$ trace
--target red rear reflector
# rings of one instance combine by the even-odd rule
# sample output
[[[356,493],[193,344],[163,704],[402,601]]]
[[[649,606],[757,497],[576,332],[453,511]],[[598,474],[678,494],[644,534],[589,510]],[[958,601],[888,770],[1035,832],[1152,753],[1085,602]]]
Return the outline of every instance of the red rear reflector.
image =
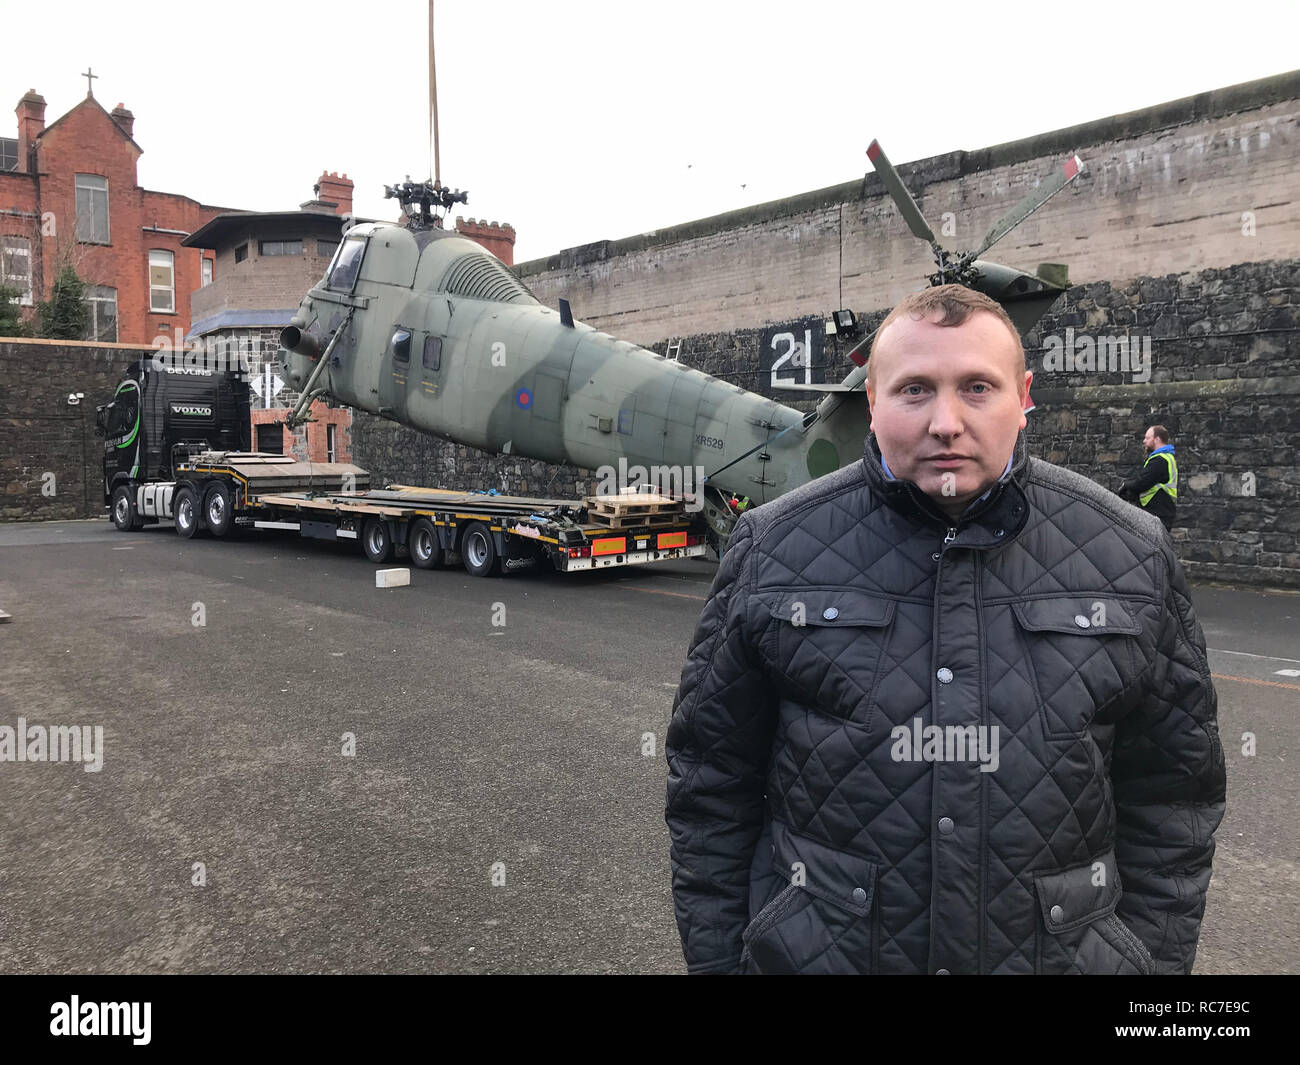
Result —
[[[850,360],[860,367],[865,366],[868,360],[866,355],[860,351],[856,350],[849,354]]]
[[[595,539],[592,543],[592,555],[620,554],[626,552],[626,538],[622,537],[612,538]]]
[[[659,534],[657,538],[657,549],[661,550],[672,548],[678,548],[687,546],[687,534],[684,530],[679,532],[667,533]]]

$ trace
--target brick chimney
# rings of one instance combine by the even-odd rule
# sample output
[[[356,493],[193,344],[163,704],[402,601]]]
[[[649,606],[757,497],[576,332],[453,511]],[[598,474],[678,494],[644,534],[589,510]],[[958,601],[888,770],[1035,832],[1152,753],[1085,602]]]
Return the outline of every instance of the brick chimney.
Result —
[[[39,135],[46,128],[44,119],[46,100],[32,88],[20,100],[16,108],[18,137],[18,166],[21,171],[29,172],[29,152]]]
[[[110,114],[116,125],[129,137],[133,137],[134,114],[126,108],[120,101]]]
[[[315,187],[317,201],[326,204],[333,204],[333,212],[339,215],[352,213],[354,182],[345,174],[322,172]]]
[[[476,220],[457,217],[455,227],[458,233],[478,243],[508,266],[513,266],[513,249],[516,238],[516,231],[509,223],[498,225],[497,221]]]

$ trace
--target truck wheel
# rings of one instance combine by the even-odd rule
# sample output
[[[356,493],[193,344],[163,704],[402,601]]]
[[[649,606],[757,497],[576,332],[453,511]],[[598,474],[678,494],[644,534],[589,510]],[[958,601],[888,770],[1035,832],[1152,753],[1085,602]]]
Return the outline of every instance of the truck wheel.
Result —
[[[134,491],[126,485],[121,485],[114,492],[112,498],[112,520],[117,529],[124,532],[137,530],[143,527],[144,521],[138,514],[134,499]]]
[[[427,517],[419,517],[410,527],[407,544],[412,563],[419,569],[436,569],[444,566],[444,555],[436,528]]]
[[[387,521],[372,517],[366,520],[363,526],[361,539],[364,552],[370,561],[379,564],[389,561],[393,553],[393,542]]]
[[[185,539],[193,538],[199,530],[199,515],[193,490],[189,488],[183,488],[175,493],[174,502],[175,525],[178,534]]]
[[[205,494],[204,511],[205,523],[214,536],[223,537],[229,534],[234,524],[234,511],[230,489],[224,482],[217,481],[210,485]]]
[[[484,523],[476,522],[469,526],[464,534],[461,545],[461,552],[465,568],[472,576],[496,576],[500,571],[500,561],[490,529]]]

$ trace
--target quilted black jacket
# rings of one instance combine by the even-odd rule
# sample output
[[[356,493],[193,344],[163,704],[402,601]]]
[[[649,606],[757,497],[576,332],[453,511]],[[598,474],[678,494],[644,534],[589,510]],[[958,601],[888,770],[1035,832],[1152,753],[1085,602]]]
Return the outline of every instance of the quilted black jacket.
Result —
[[[1168,535],[1156,519],[1070,471],[1027,457],[1022,433],[1010,474],[954,524],[911,482],[886,480],[872,436],[863,459],[741,517],[689,649],[667,737],[667,809],[677,921],[691,972],[1186,973],[1192,969],[1225,793],[1225,766],[1203,636]]]

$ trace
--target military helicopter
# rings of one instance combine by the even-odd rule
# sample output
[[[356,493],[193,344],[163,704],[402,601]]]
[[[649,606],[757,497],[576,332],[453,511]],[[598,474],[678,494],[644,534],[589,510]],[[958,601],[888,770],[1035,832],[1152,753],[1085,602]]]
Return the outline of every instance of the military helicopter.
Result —
[[[476,243],[442,226],[434,211],[468,199],[465,193],[410,180],[385,190],[402,205],[407,224],[365,222],[348,229],[322,281],[309,291],[281,336],[286,377],[302,395],[286,424],[304,422],[310,401],[321,395],[439,437],[494,452],[595,469],[602,467],[704,469],[703,510],[722,550],[736,518],[732,497],[761,504],[859,458],[869,414],[864,385],[869,334],[849,354],[856,367],[839,383],[788,386],[791,390],[824,394],[815,410],[806,414],[576,321],[567,300],[546,308],[502,262]],[[996,223],[976,250],[957,255],[942,247],[879,145],[874,140],[867,155],[915,236],[930,243],[937,265],[931,284],[957,282],[977,289],[1002,303],[1023,334],[1069,286],[1066,267],[1045,263],[1033,274],[977,258],[1077,176],[1082,164],[1075,156]]]

